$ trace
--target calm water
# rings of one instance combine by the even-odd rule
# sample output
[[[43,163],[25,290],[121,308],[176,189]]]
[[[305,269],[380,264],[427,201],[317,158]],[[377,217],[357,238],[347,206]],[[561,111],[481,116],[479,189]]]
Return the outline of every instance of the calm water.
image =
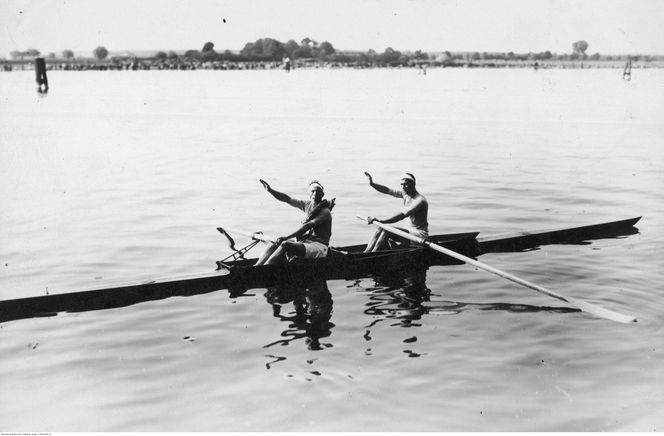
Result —
[[[664,266],[662,248],[664,241],[664,70],[635,70],[632,82],[622,82],[619,70],[440,70],[419,76],[415,70],[336,71],[320,70],[229,72],[50,72],[51,94],[37,97],[32,72],[0,74],[0,261],[0,299],[56,293],[132,280],[209,272],[228,249],[214,228],[220,225],[275,234],[290,232],[302,219],[297,211],[274,200],[261,189],[258,178],[269,180],[274,188],[299,197],[313,178],[322,181],[329,197],[336,197],[333,245],[365,242],[372,230],[355,219],[355,214],[391,215],[400,204],[369,189],[362,171],[370,171],[378,182],[396,186],[400,172],[413,171],[430,202],[431,232],[481,231],[485,234],[595,223],[643,215],[639,235],[581,245],[549,246],[533,252],[486,255],[480,260],[553,290],[639,317],[637,325],[623,325],[559,309],[564,304],[468,266],[434,267],[427,274],[428,299],[414,297],[404,289],[380,286],[372,280],[334,281],[306,294],[275,295],[260,288],[233,299],[226,290],[188,298],[175,298],[118,309],[0,323],[0,428],[5,431],[142,431],[319,430],[551,431],[662,430],[664,426]]]

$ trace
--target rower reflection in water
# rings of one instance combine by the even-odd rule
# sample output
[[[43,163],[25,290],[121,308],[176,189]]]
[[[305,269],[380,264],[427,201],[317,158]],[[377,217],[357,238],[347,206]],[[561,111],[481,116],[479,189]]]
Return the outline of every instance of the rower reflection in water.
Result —
[[[420,269],[414,269],[399,275],[382,276],[376,279],[376,285],[380,287],[370,295],[370,301],[364,313],[374,318],[378,315],[388,319],[398,319],[402,327],[410,327],[424,315],[428,313],[428,308],[421,303],[430,302],[431,291],[426,285],[427,268]]]
[[[311,259],[326,257],[328,253],[328,247],[331,236],[332,220],[331,211],[334,206],[334,199],[328,201],[323,199],[324,193],[323,187],[318,181],[314,181],[309,184],[308,191],[310,200],[298,200],[271,188],[268,183],[260,179],[261,184],[273,197],[305,212],[306,216],[304,222],[297,230],[286,236],[280,237],[270,246],[256,264],[257,265],[281,263],[286,261],[290,257],[296,257]],[[296,238],[296,241],[290,241],[291,238]]]
[[[334,324],[330,322],[331,318],[333,303],[332,297],[326,282],[321,282],[310,284],[306,287],[288,286],[269,288],[265,295],[268,303],[272,305],[274,316],[285,322],[289,323],[288,328],[281,333],[282,339],[266,345],[265,348],[275,345],[287,345],[292,341],[304,338],[309,350],[316,350],[331,347],[331,344],[321,344],[319,340],[330,336]],[[293,312],[283,314],[286,305],[292,302],[294,308]]]
[[[428,203],[425,197],[417,191],[415,178],[413,174],[409,173],[405,173],[401,176],[400,185],[402,190],[395,190],[373,182],[372,176],[366,172],[365,173],[371,187],[382,193],[403,199],[403,207],[402,211],[391,217],[386,219],[380,220],[374,217],[368,217],[368,225],[376,221],[380,223],[387,224],[395,223],[402,220],[407,217],[410,219],[411,228],[399,228],[404,231],[424,239],[428,238]],[[367,245],[365,252],[371,252],[390,248],[391,243],[396,243],[401,245],[410,243],[411,247],[418,245],[395,235],[387,233],[383,229],[379,228],[374,234]]]

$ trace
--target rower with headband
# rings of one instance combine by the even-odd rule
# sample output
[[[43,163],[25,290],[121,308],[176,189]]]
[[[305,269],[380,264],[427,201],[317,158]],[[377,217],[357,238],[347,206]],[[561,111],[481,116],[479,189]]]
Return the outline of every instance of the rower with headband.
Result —
[[[274,244],[269,246],[256,265],[281,263],[287,261],[291,257],[297,257],[309,259],[324,257],[328,254],[331,235],[332,221],[331,209],[334,205],[334,198],[330,201],[324,199],[324,189],[321,183],[315,179],[308,186],[309,200],[302,200],[294,199],[287,195],[275,190],[265,181],[260,179],[260,183],[273,197],[303,211],[306,215],[303,223],[297,230],[285,236],[277,238]]]
[[[411,173],[403,173],[400,177],[400,190],[391,189],[381,184],[374,183],[371,175],[367,172],[365,172],[369,185],[379,192],[384,194],[403,199],[403,207],[400,212],[388,218],[380,219],[373,217],[368,217],[368,225],[376,221],[380,223],[387,224],[397,223],[405,218],[409,218],[410,227],[400,229],[423,239],[428,238],[428,202],[424,196],[417,191],[415,176]],[[386,233],[383,229],[379,228],[372,236],[364,252],[376,251],[389,248],[392,244],[404,244],[417,245],[400,237]]]

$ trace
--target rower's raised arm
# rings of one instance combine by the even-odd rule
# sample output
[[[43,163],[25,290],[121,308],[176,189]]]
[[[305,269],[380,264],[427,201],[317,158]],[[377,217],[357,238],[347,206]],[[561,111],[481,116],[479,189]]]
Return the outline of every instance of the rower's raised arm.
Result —
[[[363,172],[367,178],[369,182],[369,185],[379,192],[385,194],[389,194],[391,190],[387,187],[373,182],[372,176],[367,172]]]
[[[267,182],[262,179],[259,179],[260,182],[266,190],[269,193],[275,198],[280,201],[287,203],[292,203],[292,198],[286,194],[282,193],[271,188],[271,187]]]

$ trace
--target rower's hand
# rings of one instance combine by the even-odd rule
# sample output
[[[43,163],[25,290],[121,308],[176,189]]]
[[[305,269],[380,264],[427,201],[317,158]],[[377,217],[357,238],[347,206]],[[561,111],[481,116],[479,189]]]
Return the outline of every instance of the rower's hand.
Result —
[[[368,172],[364,172],[364,173],[367,178],[369,182],[369,184],[372,184],[373,182],[372,177]]]
[[[369,225],[376,221],[379,221],[374,217],[369,217],[371,216],[367,217],[367,224]]]
[[[275,239],[275,244],[277,247],[281,245],[281,244],[287,239],[283,237],[279,237]]]
[[[263,179],[259,179],[260,182],[263,186],[265,190],[270,191],[271,188],[269,184],[265,181]]]

